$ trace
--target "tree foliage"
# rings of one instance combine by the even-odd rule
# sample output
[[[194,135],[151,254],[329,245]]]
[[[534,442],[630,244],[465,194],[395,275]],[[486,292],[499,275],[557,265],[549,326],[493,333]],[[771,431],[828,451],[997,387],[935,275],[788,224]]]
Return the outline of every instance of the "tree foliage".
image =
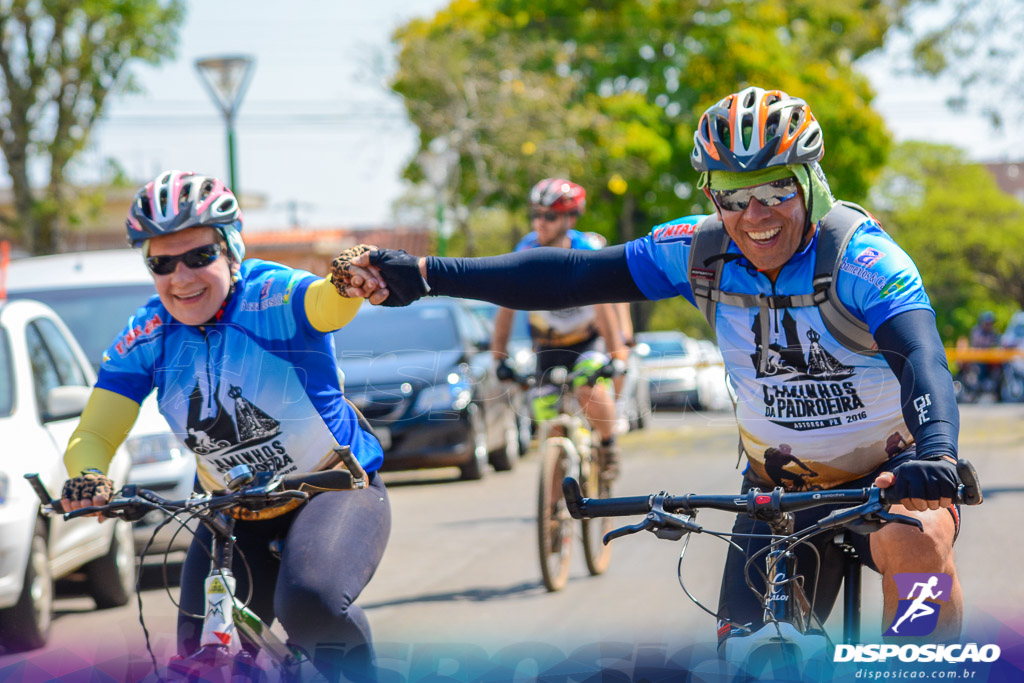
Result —
[[[914,142],[896,147],[872,195],[870,207],[917,264],[936,312],[940,332],[947,343],[967,334],[982,310],[994,310],[1004,322],[1012,312],[1024,306],[1024,205],[1013,197],[1002,192],[991,173],[983,166],[967,162],[962,152],[952,147]]]
[[[1019,120],[1024,111],[1021,85],[1024,80],[1024,54],[1020,40],[1024,32],[1024,4],[1017,0],[950,0],[940,3],[924,0],[922,6],[938,4],[918,22],[912,22],[908,29],[913,36],[911,56],[917,72],[933,76],[945,75],[953,78],[961,88],[960,92],[949,99],[948,103],[955,111],[968,111],[984,115],[998,129],[1011,120]]]
[[[59,229],[73,219],[75,197],[67,178],[71,162],[86,146],[92,128],[102,115],[110,93],[134,87],[127,70],[133,60],[156,64],[172,54],[183,13],[181,0],[0,0],[0,147],[12,185],[15,213],[0,218],[33,254],[50,253],[57,250]],[[40,172],[47,178],[45,187],[35,188],[30,180]]]
[[[861,200],[886,155],[889,140],[879,116],[869,107],[873,94],[866,80],[851,69],[852,60],[879,46],[888,28],[899,20],[908,0],[857,0],[843,4],[819,0],[749,2],[745,0],[605,0],[456,0],[431,19],[411,21],[394,35],[401,51],[393,89],[404,97],[411,120],[420,128],[423,149],[438,138],[459,155],[458,172],[452,176],[452,202],[466,208],[460,225],[469,254],[476,250],[468,225],[478,207],[501,206],[525,216],[525,192],[544,176],[567,175],[588,189],[588,212],[579,227],[604,233],[612,242],[630,239],[673,217],[709,210],[694,186],[696,176],[689,163],[693,131],[701,112],[716,100],[751,84],[780,88],[809,101],[825,132],[826,156],[823,165],[839,197]],[[416,159],[405,172],[414,181],[423,177]]]

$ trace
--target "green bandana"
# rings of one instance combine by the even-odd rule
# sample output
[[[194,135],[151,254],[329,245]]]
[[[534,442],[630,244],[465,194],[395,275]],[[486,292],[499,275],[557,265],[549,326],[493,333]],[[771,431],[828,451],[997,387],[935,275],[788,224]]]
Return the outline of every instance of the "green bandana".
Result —
[[[813,209],[810,217],[812,224],[817,224],[833,206],[834,201],[826,178],[818,163],[807,165],[775,166],[760,170],[748,172],[740,172],[718,171],[701,173],[698,182],[698,188],[708,187],[715,190],[733,190],[749,187],[790,177],[795,177],[802,190],[806,206],[809,202],[809,198],[813,196]]]

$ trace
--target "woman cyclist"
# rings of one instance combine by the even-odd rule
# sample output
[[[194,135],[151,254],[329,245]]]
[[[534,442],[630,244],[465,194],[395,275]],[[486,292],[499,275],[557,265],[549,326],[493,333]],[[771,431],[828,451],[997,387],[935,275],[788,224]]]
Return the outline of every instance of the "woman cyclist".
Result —
[[[331,280],[271,262],[244,258],[241,211],[233,193],[217,178],[170,170],[141,188],[126,218],[128,243],[140,249],[158,293],[138,309],[103,357],[98,381],[64,457],[70,476],[61,498],[66,510],[104,503],[113,487],[103,471],[137,417],[141,402],[156,389],[160,410],[182,442],[196,454],[199,481],[207,491],[224,488],[223,475],[238,463],[282,474],[331,468],[334,446],[346,444],[370,476],[366,490],[324,492],[297,509],[269,510],[239,520],[234,530],[240,552],[234,555],[238,595],[249,595],[248,574],[239,556],[243,554],[253,578],[251,607],[267,624],[277,617],[293,643],[306,651],[329,681],[340,674],[356,679],[372,674],[373,653],[368,618],[354,602],[379,565],[390,531],[390,509],[386,490],[377,472],[383,459],[381,446],[358,411],[345,400],[339,383],[332,332],[348,323],[358,311],[359,300],[340,297]],[[209,571],[210,531],[200,527],[182,568],[178,650],[183,656],[197,651],[203,621],[193,616],[204,612],[204,580]],[[273,539],[285,539],[279,560],[269,549]]]

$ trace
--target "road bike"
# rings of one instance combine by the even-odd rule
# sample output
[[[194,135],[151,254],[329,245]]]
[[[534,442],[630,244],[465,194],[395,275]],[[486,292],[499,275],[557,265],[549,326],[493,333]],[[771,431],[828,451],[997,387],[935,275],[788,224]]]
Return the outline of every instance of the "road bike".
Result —
[[[282,641],[248,606],[252,584],[250,576],[250,594],[243,599],[235,593],[236,580],[231,570],[234,550],[233,534],[236,515],[284,506],[297,507],[317,493],[366,488],[368,476],[347,447],[336,447],[329,469],[311,473],[299,473],[280,476],[272,472],[254,472],[244,463],[232,468],[226,476],[227,489],[176,501],[166,499],[152,491],[129,484],[124,486],[107,504],[65,512],[58,499],[53,501],[36,473],[25,475],[43,503],[43,515],[62,514],[66,520],[98,513],[108,517],[134,522],[153,510],[163,511],[168,517],[154,528],[153,537],[168,523],[175,522],[190,533],[187,523],[195,518],[211,531],[211,570],[205,581],[205,609],[203,623],[199,649],[187,657],[173,656],[161,675],[142,614],[141,590],[137,590],[139,615],[145,636],[147,650],[160,681],[168,683],[196,683],[200,681],[248,682],[265,680],[271,670],[277,675],[271,680],[300,681],[300,672],[310,655]],[[269,541],[272,551],[278,554],[284,549],[280,538]]]
[[[611,495],[611,481],[600,476],[603,466],[600,453],[575,398],[574,389],[584,385],[593,387],[601,379],[611,378],[622,372],[619,364],[609,362],[597,369],[583,368],[569,372],[563,367],[553,367],[545,381],[545,386],[536,391],[545,392],[533,398],[534,417],[538,422],[538,439],[541,462],[538,496],[538,547],[543,582],[548,591],[554,592],[564,587],[568,579],[572,554],[574,525],[561,493],[561,482],[565,477],[576,476],[589,496],[606,497]],[[583,519],[581,526],[582,541],[586,565],[591,575],[599,575],[608,568],[612,548],[602,542],[602,537],[612,529],[612,521]]]
[[[843,536],[848,533],[867,534],[893,522],[922,528],[920,520],[888,511],[896,501],[888,499],[886,490],[874,486],[860,489],[834,489],[817,492],[785,492],[780,486],[767,493],[754,487],[744,494],[708,495],[689,494],[674,496],[663,492],[653,495],[597,499],[584,497],[579,481],[567,476],[562,486],[569,514],[579,520],[644,515],[642,522],[613,530],[604,536],[604,543],[645,530],[660,538],[673,541],[684,539],[677,568],[678,581],[689,599],[716,618],[721,618],[691,595],[682,579],[682,564],[691,534],[707,533],[740,547],[730,539],[734,534],[705,529],[695,522],[699,509],[714,509],[746,515],[769,524],[771,543],[749,556],[744,571],[748,587],[757,595],[764,608],[763,626],[752,628],[742,624],[729,624],[730,635],[718,649],[723,659],[738,666],[741,673],[758,679],[799,680],[808,676],[815,680],[828,680],[834,646],[814,611],[814,604],[804,589],[804,577],[798,570],[795,549],[816,535],[831,530],[840,530],[835,539],[844,552],[843,597],[843,642],[851,644],[859,642],[861,589],[860,560]],[[978,505],[984,500],[973,465],[962,459],[956,467],[961,480],[955,504]],[[793,512],[816,507],[850,504],[854,506],[836,509],[808,528],[795,533]],[[758,569],[766,590],[760,592],[748,575],[751,567]],[[759,569],[756,562],[763,555],[763,563]]]

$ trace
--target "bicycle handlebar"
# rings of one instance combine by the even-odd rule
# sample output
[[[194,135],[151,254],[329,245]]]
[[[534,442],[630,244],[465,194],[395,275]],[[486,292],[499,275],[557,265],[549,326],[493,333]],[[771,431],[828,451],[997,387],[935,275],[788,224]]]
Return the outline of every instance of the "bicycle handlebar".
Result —
[[[340,469],[332,469],[318,472],[288,474],[264,484],[259,484],[231,492],[209,494],[177,501],[167,499],[152,491],[129,484],[121,488],[118,495],[102,506],[90,506],[69,512],[64,511],[59,500],[52,499],[37,473],[25,475],[46,509],[62,514],[64,519],[68,520],[97,513],[132,521],[140,519],[150,510],[159,509],[174,511],[190,509],[218,510],[239,505],[243,506],[265,507],[269,504],[294,499],[306,500],[314,493],[331,490],[345,490],[353,488],[353,478],[351,472]]]
[[[673,496],[664,494],[600,499],[584,498],[579,484],[573,477],[565,477],[562,486],[568,509],[572,517],[577,519],[642,515],[650,513],[658,497],[665,512],[689,514],[702,507],[746,514],[759,518],[772,518],[780,513],[834,504],[858,504],[868,502],[875,498],[882,505],[891,505],[899,502],[886,498],[887,489],[879,489],[873,486],[860,489],[838,489],[808,492],[787,492],[779,487],[767,493],[753,488],[745,494],[709,495],[686,494],[681,496]],[[984,500],[975,468],[968,461],[960,459],[956,467],[961,483],[954,504],[978,505]]]

